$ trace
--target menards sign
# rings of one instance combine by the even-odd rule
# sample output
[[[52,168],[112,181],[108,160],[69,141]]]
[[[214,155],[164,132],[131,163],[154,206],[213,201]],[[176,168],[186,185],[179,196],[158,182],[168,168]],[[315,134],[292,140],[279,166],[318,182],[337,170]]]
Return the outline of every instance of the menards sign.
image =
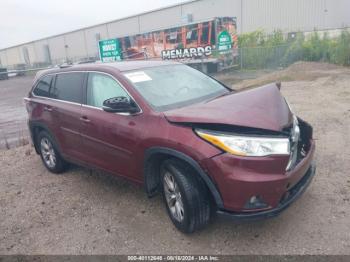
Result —
[[[161,55],[162,59],[166,60],[167,59],[178,59],[195,58],[207,56],[210,56],[212,53],[212,47],[210,46],[205,46],[207,47],[187,48],[180,49],[164,50],[161,53]]]

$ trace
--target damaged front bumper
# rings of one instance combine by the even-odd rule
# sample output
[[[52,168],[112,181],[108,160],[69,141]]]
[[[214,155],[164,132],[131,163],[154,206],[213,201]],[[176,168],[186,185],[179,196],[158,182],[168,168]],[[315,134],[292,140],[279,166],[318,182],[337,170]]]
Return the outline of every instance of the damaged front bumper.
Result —
[[[238,156],[226,153],[204,160],[202,163],[215,182],[220,191],[223,202],[223,207],[219,207],[219,215],[230,217],[237,220],[254,220],[276,216],[284,210],[292,203],[303,193],[310,183],[315,174],[315,170],[314,157],[316,145],[312,137],[312,128],[305,122],[300,120],[301,133],[299,142],[295,152],[296,156],[290,169],[286,170],[286,167],[290,160],[289,156],[280,155],[261,157],[250,157]]]
[[[281,201],[277,207],[268,210],[255,212],[231,212],[227,211],[219,210],[217,212],[219,216],[235,220],[239,220],[250,221],[265,219],[277,216],[283,211],[289,207],[292,203],[300,197],[310,184],[316,172],[316,167],[314,163],[309,167],[306,173],[301,180],[288,191],[288,196]]]

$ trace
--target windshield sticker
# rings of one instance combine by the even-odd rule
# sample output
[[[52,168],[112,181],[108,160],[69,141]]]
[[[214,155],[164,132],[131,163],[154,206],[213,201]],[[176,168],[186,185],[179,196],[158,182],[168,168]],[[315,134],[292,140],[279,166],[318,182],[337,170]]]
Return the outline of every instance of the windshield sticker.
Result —
[[[146,73],[142,71],[137,71],[139,72],[135,72],[126,74],[125,75],[128,79],[134,83],[144,82],[147,81],[151,81],[152,79],[151,77],[146,74]]]

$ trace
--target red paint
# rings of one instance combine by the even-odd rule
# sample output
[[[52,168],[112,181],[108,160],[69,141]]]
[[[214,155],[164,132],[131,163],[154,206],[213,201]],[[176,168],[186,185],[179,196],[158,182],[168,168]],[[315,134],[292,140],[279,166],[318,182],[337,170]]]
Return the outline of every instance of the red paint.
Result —
[[[292,120],[292,116],[287,105],[284,100],[279,91],[274,84],[269,85],[243,92],[233,94],[205,103],[198,104],[166,112],[165,115],[170,121],[177,122],[225,124],[240,126],[258,128],[276,131],[281,131],[283,127],[288,126]]]

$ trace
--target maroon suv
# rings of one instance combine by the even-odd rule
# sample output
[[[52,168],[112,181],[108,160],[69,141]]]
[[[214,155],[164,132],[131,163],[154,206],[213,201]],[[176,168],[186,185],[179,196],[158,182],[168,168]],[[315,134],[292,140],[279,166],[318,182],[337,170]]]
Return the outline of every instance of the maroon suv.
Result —
[[[275,216],[291,204],[307,188],[315,173],[313,162],[315,143],[312,137],[312,127],[292,113],[288,104],[281,94],[277,85],[271,84],[247,91],[237,92],[204,74],[183,64],[157,61],[137,61],[106,64],[92,64],[53,69],[38,73],[26,102],[26,107],[29,114],[29,127],[36,152],[40,154],[46,168],[54,173],[62,173],[67,167],[69,162],[103,170],[143,185],[149,197],[162,192],[170,218],[179,230],[189,233],[206,225],[215,212],[235,219],[250,220]]]

